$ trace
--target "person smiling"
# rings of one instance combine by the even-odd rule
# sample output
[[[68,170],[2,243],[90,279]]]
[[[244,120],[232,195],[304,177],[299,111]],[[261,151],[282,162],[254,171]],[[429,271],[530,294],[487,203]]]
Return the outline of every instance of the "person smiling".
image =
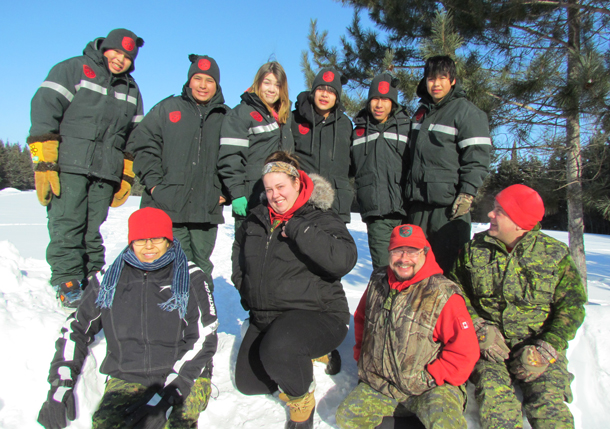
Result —
[[[372,80],[368,95],[367,106],[358,113],[354,120],[355,128],[352,134],[351,158],[352,162],[352,172],[355,177],[356,195],[360,213],[367,226],[368,243],[373,268],[384,266],[387,261],[389,239],[393,228],[405,222],[407,211],[403,200],[405,172],[403,167],[411,121],[403,106],[398,103],[397,80],[388,73],[381,73]]]
[[[233,216],[235,217],[235,230],[239,227],[249,210],[260,204],[259,195],[263,190],[260,172],[266,158],[272,153],[279,150],[291,151],[295,148],[291,130],[292,117],[288,92],[288,87],[286,75],[281,65],[275,61],[264,64],[257,72],[252,85],[241,97],[241,102],[226,117],[222,125],[218,163],[218,170],[224,184],[228,189],[232,203]]]
[[[350,317],[349,309],[340,279],[353,268],[357,260],[357,248],[343,221],[331,209],[334,193],[330,184],[320,176],[303,172],[293,156],[284,152],[277,152],[268,157],[262,169],[263,204],[253,208],[236,233],[232,257],[233,266],[232,281],[240,294],[242,306],[249,312],[249,324],[238,353],[235,369],[235,385],[240,392],[247,395],[270,394],[281,390],[280,399],[286,401],[290,409],[290,418],[285,427],[304,429],[313,427],[315,403],[312,359],[328,354],[339,346],[347,334]]]
[[[350,214],[353,197],[353,193],[349,182],[350,154],[352,123],[343,111],[341,103],[342,87],[348,81],[336,69],[327,67],[320,70],[314,80],[311,91],[304,91],[297,96],[296,108],[293,112],[294,122],[292,129],[295,145],[295,152],[304,171],[319,174],[329,180],[335,192],[335,198],[332,208],[347,224],[350,220]]]
[[[41,204],[47,207],[49,239],[46,255],[51,269],[50,283],[64,307],[76,308],[90,277],[105,265],[105,250],[99,228],[106,219],[110,206],[117,207],[124,203],[129,196],[134,177],[132,166],[133,157],[125,148],[130,133],[142,119],[143,105],[140,91],[131,74],[135,68],[135,60],[144,41],[128,29],[114,29],[105,37],[98,38],[86,45],[82,56],[71,58],[55,65],[32,99],[30,135],[27,139],[35,169],[35,183],[37,196]]]
[[[462,293],[456,284],[444,277],[421,227],[406,224],[394,228],[390,238],[388,264],[373,271],[368,285],[354,314],[355,338],[354,357],[358,363],[359,384],[338,407],[336,414],[337,425],[343,429],[421,427],[419,422],[414,422],[413,414],[428,428],[468,428],[463,414],[466,398],[465,383],[479,357],[478,341]]]
[[[92,429],[134,427],[152,429],[163,429],[168,419],[171,428],[190,428],[195,426],[201,411],[206,408],[211,389],[209,364],[217,348],[217,321],[216,310],[210,288],[210,277],[187,259],[178,241],[173,236],[171,218],[161,210],[149,207],[134,212],[129,218],[128,245],[104,274],[93,277],[85,291],[79,309],[69,317],[62,328],[48,377],[51,388],[38,416],[38,422],[47,429],[65,428],[76,415],[75,386],[94,336],[103,329],[107,342],[107,353],[99,371],[109,376],[101,402],[92,417]]]
[[[218,225],[224,223],[222,205],[225,201],[216,166],[222,121],[231,108],[225,105],[220,82],[220,69],[215,60],[209,56],[190,54],[187,78],[180,96],[168,97],[155,106],[145,117],[130,139],[128,149],[135,154],[134,169],[146,189],[141,201],[141,207],[154,207],[164,210],[173,220],[173,235],[179,240],[188,258],[211,276],[213,267],[210,257],[215,245]]]

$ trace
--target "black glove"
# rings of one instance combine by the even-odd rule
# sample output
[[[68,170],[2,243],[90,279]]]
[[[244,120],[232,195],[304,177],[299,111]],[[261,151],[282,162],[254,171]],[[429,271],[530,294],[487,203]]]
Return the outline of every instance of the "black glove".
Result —
[[[175,387],[171,385],[154,394],[146,403],[138,403],[128,408],[127,413],[128,416],[125,423],[128,428],[139,429],[162,429],[165,425],[175,405],[182,403],[183,398],[179,390]]]
[[[75,402],[73,389],[74,381],[70,380],[55,380],[52,383],[48,396],[41,409],[38,416],[38,422],[47,429],[64,429],[68,424],[66,419],[73,421],[76,415],[75,408]]]

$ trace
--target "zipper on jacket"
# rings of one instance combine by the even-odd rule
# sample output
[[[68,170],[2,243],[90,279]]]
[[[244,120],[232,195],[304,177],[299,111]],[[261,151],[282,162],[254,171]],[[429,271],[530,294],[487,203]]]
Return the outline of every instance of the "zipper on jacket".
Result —
[[[143,275],[142,286],[142,314],[141,318],[142,328],[142,338],[148,338],[147,323],[146,324],[147,316],[147,282],[148,272],[145,271]],[[150,352],[149,347],[146,341],[143,341],[144,351],[144,366],[146,378],[151,382],[150,375],[150,365],[149,356]]]

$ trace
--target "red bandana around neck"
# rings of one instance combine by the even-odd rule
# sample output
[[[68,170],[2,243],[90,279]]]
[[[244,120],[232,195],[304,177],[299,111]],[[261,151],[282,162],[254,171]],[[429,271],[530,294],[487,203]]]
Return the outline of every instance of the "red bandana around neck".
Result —
[[[279,214],[274,211],[272,207],[268,204],[268,208],[272,225],[276,221],[284,222],[289,220],[293,216],[294,212],[303,206],[310,198],[314,188],[313,180],[302,170],[298,170],[301,184],[299,194],[293,206],[284,214]]]

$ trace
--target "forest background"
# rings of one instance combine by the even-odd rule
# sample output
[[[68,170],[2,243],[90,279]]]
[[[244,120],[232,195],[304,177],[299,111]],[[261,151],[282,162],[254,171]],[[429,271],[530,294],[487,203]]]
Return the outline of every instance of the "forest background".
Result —
[[[338,2],[353,9],[353,19],[336,47],[329,43],[326,29],[318,27],[318,20],[311,21],[308,39],[310,49],[302,52],[301,67],[307,88],[319,68],[331,65],[342,71],[349,78],[343,102],[350,117],[363,107],[372,76],[388,70],[398,78],[401,100],[411,115],[418,106],[416,89],[423,72],[425,58],[440,54],[453,56],[458,66],[458,77],[472,102],[488,114],[494,144],[491,170],[473,205],[473,222],[485,222],[495,194],[508,185],[522,183],[539,190],[545,203],[546,215],[542,223],[544,229],[568,230],[572,255],[585,279],[583,232],[610,234],[610,163],[609,159],[610,103],[610,2],[603,0],[453,0],[443,1],[421,0],[345,0]],[[11,187],[23,190],[34,187],[28,147],[0,142],[0,188]]]

